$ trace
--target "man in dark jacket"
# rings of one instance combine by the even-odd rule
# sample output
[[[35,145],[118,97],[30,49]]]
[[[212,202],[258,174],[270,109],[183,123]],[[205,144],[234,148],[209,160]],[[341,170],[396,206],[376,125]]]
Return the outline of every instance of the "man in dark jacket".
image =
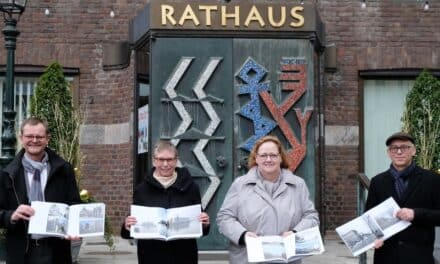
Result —
[[[440,226],[440,176],[433,172],[423,169],[415,164],[413,158],[416,153],[415,140],[410,134],[399,132],[390,136],[386,141],[388,155],[392,162],[390,168],[386,171],[377,175],[372,179],[369,190],[366,206],[366,210],[370,209],[390,197],[394,198],[401,208],[395,215],[402,220],[410,221],[411,225],[406,229],[390,238],[384,242],[380,240],[376,241],[376,247],[374,255],[374,264],[434,264],[433,252],[433,248],[435,236],[435,226]]]
[[[22,143],[23,148],[9,165],[1,172],[0,181],[0,227],[7,229],[6,240],[7,264],[33,264],[72,263],[70,248],[70,240],[79,238],[75,237],[68,237],[64,239],[32,236],[27,233],[29,220],[34,213],[34,209],[30,207],[30,203],[35,200],[73,204],[81,202],[72,166],[47,147],[50,138],[47,121],[36,118],[29,118],[23,121],[19,137]]]

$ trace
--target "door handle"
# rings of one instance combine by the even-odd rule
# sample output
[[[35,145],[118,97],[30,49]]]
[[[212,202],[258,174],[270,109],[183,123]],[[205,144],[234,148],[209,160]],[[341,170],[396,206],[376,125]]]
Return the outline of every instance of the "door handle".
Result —
[[[226,167],[227,163],[226,158],[223,156],[219,156],[216,158],[216,162],[218,166],[218,167],[222,168]]]

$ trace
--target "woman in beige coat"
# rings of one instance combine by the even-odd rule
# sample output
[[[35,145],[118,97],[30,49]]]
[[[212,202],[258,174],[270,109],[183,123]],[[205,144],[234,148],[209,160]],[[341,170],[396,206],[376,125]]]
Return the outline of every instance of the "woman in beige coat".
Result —
[[[278,139],[272,136],[266,136],[257,141],[249,157],[248,165],[250,169],[247,174],[236,179],[231,186],[217,215],[217,222],[220,232],[230,240],[229,253],[230,263],[235,264],[248,263],[245,242],[245,236],[252,236],[287,235],[291,232],[295,232],[318,225],[319,219],[313,203],[309,198],[309,192],[303,179],[293,174],[287,169],[289,164],[286,153]],[[301,259],[291,263],[301,263]]]

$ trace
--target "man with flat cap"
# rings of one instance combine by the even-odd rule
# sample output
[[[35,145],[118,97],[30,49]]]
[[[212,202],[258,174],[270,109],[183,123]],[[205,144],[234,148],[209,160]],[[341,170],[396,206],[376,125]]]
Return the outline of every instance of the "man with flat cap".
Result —
[[[416,165],[413,158],[416,154],[415,139],[410,135],[403,132],[397,132],[386,139],[387,153],[391,160],[391,164],[389,169],[375,176],[371,181],[366,204],[366,210],[370,209],[390,197],[394,198],[401,208],[395,215],[402,220],[410,221],[411,225],[406,229],[385,241],[377,240],[375,245],[374,260],[374,264],[434,264],[433,250],[435,235],[435,226],[440,226],[440,175],[422,168]]]

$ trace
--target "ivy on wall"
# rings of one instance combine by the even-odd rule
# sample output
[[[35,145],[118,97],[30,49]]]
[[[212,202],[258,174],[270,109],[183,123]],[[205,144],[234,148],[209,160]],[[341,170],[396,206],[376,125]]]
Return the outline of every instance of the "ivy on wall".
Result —
[[[426,169],[437,171],[440,170],[440,81],[425,69],[417,78],[412,89],[409,92],[406,97],[404,114],[402,118],[403,124],[403,130],[409,133],[416,139],[417,151],[416,161],[418,165]]]

